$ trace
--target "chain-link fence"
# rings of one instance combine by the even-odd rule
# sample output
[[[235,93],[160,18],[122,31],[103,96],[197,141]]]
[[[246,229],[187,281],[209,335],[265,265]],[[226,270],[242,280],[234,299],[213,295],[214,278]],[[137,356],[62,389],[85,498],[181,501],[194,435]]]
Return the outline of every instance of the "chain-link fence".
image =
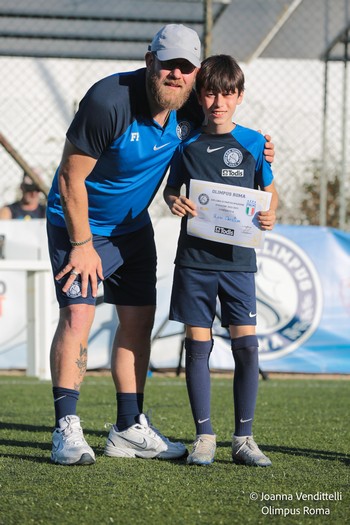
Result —
[[[152,36],[165,22],[181,22],[194,28],[206,42],[211,53],[230,53],[238,59],[246,75],[245,98],[234,119],[239,123],[271,134],[276,147],[276,159],[273,166],[280,197],[279,221],[285,224],[322,224],[349,229],[350,158],[347,131],[349,127],[349,49],[350,0],[240,0],[209,2],[213,23],[212,31],[205,33],[208,2],[202,1],[173,2],[169,0],[114,2],[107,0],[101,8],[90,0],[65,0],[57,10],[51,0],[20,0],[13,6],[9,0],[2,0],[0,7],[0,133],[24,160],[40,174],[48,186],[59,162],[66,132],[80,99],[93,82],[114,72],[134,69],[143,66],[143,57]],[[5,148],[0,148],[0,206],[14,199],[21,180],[22,169]],[[166,212],[159,192],[152,207],[152,214],[159,216]]]

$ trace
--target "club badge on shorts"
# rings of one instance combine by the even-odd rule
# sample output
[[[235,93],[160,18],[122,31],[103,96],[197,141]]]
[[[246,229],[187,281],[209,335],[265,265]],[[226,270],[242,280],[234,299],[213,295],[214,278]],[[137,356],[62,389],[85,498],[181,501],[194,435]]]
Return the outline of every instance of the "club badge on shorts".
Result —
[[[79,281],[75,280],[71,285],[66,294],[69,298],[73,298],[73,299],[81,296],[81,284]]]

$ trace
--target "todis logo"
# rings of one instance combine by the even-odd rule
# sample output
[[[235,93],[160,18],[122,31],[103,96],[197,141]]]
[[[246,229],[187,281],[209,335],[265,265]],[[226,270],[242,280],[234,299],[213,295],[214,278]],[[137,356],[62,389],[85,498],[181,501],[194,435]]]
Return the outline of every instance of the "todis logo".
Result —
[[[278,234],[271,233],[266,236],[263,250],[257,250],[258,271],[256,275],[257,306],[258,316],[257,333],[259,341],[259,352],[262,359],[267,360],[281,357],[295,350],[311,337],[318,325],[321,317],[323,300],[321,284],[316,269],[306,253],[290,240]]]

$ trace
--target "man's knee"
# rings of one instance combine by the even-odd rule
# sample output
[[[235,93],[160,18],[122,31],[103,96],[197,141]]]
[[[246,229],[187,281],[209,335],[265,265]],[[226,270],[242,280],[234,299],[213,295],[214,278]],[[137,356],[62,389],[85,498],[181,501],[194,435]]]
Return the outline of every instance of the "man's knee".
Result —
[[[73,332],[89,331],[91,327],[94,317],[95,307],[91,305],[85,304],[78,304],[65,307],[60,310],[60,316],[59,323],[61,326],[61,328],[67,329]]]
[[[117,311],[118,309],[119,325],[118,330],[124,334],[133,337],[150,337],[154,325],[155,307],[151,305],[149,306],[118,306]]]

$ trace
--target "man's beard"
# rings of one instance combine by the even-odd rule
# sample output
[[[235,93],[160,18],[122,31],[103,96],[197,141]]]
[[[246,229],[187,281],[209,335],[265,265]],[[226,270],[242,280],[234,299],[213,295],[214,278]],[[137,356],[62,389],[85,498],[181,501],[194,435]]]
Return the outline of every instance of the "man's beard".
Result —
[[[176,90],[172,91],[165,86],[163,82],[160,82],[156,74],[154,73],[150,73],[147,78],[148,87],[155,101],[160,108],[168,110],[177,110],[181,108],[185,103],[189,97],[192,88],[187,86],[179,88],[175,91]],[[175,86],[177,81],[174,81]]]

